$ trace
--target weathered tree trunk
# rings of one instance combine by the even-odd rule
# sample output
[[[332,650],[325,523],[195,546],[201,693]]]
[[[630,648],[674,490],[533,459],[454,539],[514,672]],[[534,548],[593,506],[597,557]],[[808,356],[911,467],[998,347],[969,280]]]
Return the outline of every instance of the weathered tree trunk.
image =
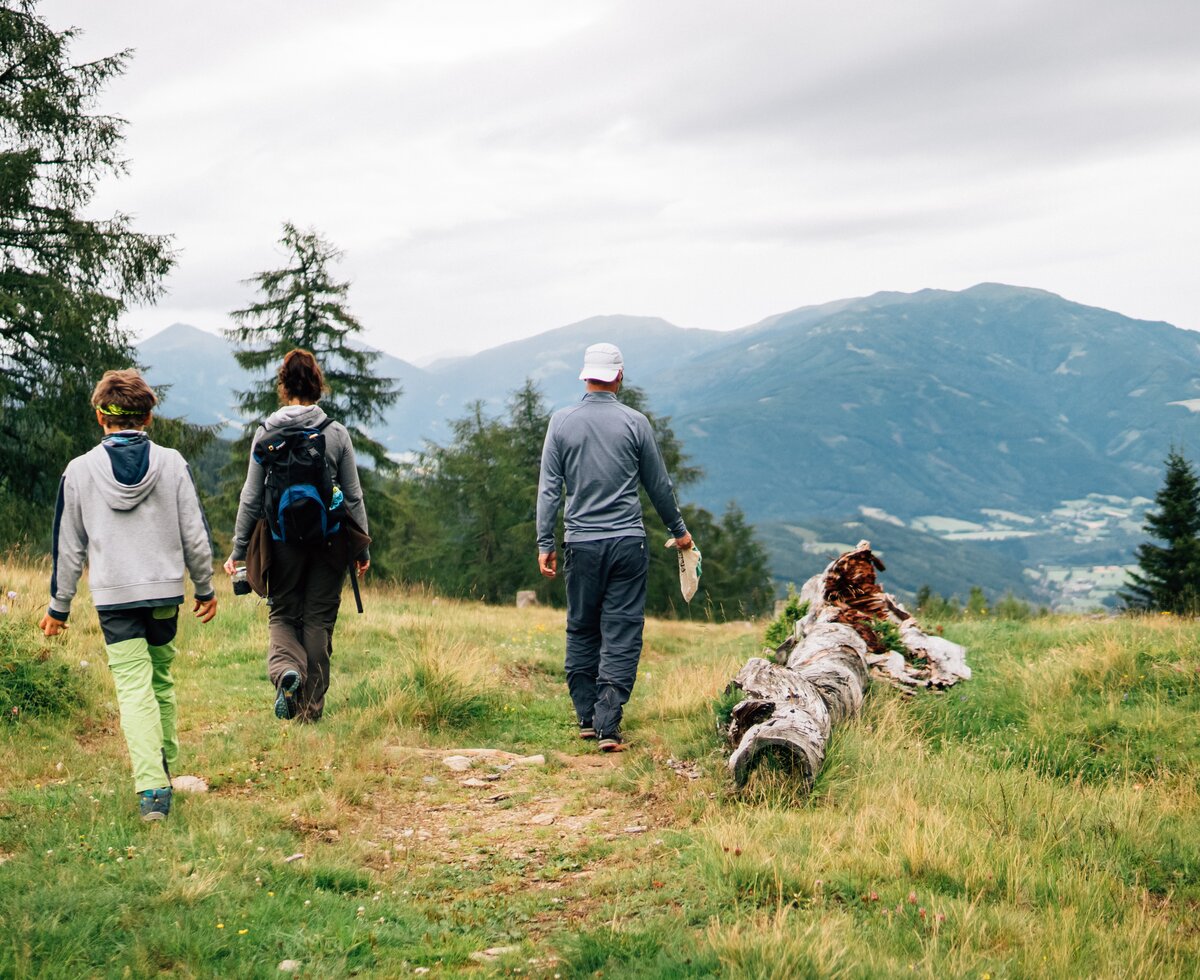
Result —
[[[747,696],[734,708],[729,733],[730,740],[736,747],[727,762],[736,782],[742,783],[765,750],[784,757],[809,789],[823,765],[826,747],[833,725],[858,713],[867,685],[866,645],[853,629],[838,623],[820,623],[792,650],[785,667],[757,657],[750,660],[731,683]]]
[[[796,624],[795,633],[771,653],[774,661],[753,657],[729,685],[746,696],[733,710],[727,734],[733,749],[727,764],[736,783],[743,784],[756,763],[766,754],[780,757],[798,773],[806,789],[810,789],[823,764],[832,726],[853,717],[860,709],[871,672],[899,686],[947,686],[970,676],[963,648],[941,638],[923,635],[912,616],[877,584],[874,572],[884,568],[864,540],[807,582],[799,595],[810,604],[806,615]],[[905,654],[887,647],[877,625],[882,620],[896,625]]]

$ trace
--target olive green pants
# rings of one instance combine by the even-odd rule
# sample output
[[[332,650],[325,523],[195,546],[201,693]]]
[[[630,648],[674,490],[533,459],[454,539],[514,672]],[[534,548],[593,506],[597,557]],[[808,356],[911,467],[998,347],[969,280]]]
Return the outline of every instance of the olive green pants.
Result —
[[[170,786],[168,770],[175,765],[178,755],[176,697],[170,668],[176,656],[175,636],[178,618],[178,605],[117,610],[100,610],[99,615],[119,707],[121,727],[128,748],[136,792]]]

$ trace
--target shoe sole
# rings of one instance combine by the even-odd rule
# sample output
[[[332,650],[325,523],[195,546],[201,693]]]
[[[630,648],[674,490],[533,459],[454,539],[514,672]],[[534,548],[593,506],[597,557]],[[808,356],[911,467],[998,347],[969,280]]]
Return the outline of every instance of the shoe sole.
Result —
[[[142,815],[140,819],[144,822],[156,822],[164,820],[166,818],[166,814],[158,811],[152,811],[152,812]]]
[[[628,747],[625,743],[611,740],[601,740],[598,746],[600,751],[609,753],[626,751]]]
[[[300,679],[298,675],[293,675],[296,679],[288,686],[280,686],[277,692],[274,708],[275,716],[282,720],[290,720],[295,717],[296,712],[295,695],[300,686]]]
[[[581,729],[579,733],[579,738],[585,740],[595,739],[597,735],[594,729]]]

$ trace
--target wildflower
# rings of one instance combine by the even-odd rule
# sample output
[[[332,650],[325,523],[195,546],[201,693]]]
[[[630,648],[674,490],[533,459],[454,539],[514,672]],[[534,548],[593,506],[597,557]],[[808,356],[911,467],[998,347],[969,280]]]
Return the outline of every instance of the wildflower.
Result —
[[[7,614],[9,611],[9,607],[4,604],[0,604],[0,614]]]
[[[247,934],[250,930],[243,928],[245,929],[242,929],[238,930],[238,935],[243,935]]]
[[[223,929],[225,928],[224,923],[217,923],[216,926],[217,929]]]
[[[6,595],[9,600],[14,600],[18,598],[18,592],[11,590],[9,590]]]

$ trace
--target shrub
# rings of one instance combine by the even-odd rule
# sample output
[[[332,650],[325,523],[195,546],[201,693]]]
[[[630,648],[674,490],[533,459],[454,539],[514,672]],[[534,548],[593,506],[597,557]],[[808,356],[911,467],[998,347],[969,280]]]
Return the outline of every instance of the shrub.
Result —
[[[53,659],[50,653],[26,622],[3,616],[0,620],[0,711],[5,719],[15,721],[24,716],[43,716],[66,715],[84,702],[78,681],[67,665]]]
[[[788,583],[788,596],[784,607],[779,616],[768,625],[764,637],[765,643],[773,648],[780,646],[792,633],[795,623],[807,613],[809,606],[808,600],[801,602],[795,591],[794,584]]]
[[[880,619],[873,619],[868,624],[885,648],[908,656],[908,650],[902,640],[899,626],[890,620]]]

